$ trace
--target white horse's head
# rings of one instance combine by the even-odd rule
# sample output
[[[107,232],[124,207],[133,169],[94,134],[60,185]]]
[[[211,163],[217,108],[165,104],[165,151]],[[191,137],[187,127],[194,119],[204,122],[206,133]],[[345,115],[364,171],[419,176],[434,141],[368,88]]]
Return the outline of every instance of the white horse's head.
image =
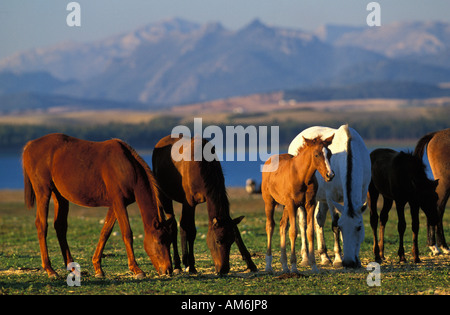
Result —
[[[351,209],[346,205],[345,207],[333,200],[333,203],[340,215],[340,217],[337,224],[342,234],[344,253],[343,266],[350,268],[359,268],[361,264],[359,259],[360,247],[365,235],[363,219],[363,213],[367,207],[367,202],[355,209]]]

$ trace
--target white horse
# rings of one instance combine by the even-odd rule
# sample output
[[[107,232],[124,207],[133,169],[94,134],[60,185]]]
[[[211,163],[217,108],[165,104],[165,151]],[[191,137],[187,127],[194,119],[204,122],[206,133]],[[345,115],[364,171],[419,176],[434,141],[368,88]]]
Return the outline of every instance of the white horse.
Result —
[[[316,178],[319,185],[316,197],[317,203],[315,215],[315,227],[317,236],[318,248],[323,264],[331,263],[324,240],[323,227],[325,222],[327,210],[329,210],[332,217],[332,224],[334,235],[334,245],[335,259],[333,265],[337,267],[350,267],[355,268],[360,266],[359,253],[361,244],[364,238],[364,227],[362,214],[367,207],[366,199],[368,188],[371,178],[371,163],[369,153],[361,137],[353,128],[344,125],[336,129],[317,126],[306,129],[294,138],[289,147],[289,154],[295,155],[298,148],[303,145],[303,138],[313,138],[319,135],[324,139],[335,133],[334,139],[328,150],[332,151],[331,166],[335,173],[335,178],[329,182],[325,182],[321,176],[316,174]],[[306,254],[306,240],[302,238],[302,265],[308,265],[308,258]],[[339,239],[339,230],[342,234],[344,250],[344,259],[342,263]],[[304,228],[304,222],[303,211],[298,211],[300,229]],[[344,203],[343,207],[340,202]]]

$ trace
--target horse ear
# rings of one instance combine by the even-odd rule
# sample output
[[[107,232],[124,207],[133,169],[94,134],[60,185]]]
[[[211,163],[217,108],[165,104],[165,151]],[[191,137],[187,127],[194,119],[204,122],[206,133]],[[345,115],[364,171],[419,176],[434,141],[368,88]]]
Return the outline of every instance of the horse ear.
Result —
[[[338,203],[333,200],[331,200],[337,211],[341,216],[344,211],[344,206]]]
[[[302,136],[304,140],[305,144],[309,146],[314,144],[314,140],[305,138],[306,137]]]
[[[237,225],[243,220],[245,216],[241,216],[232,220],[235,225]]]
[[[331,145],[332,142],[334,138],[335,134],[333,134],[333,135],[323,141],[325,146],[327,146]]]

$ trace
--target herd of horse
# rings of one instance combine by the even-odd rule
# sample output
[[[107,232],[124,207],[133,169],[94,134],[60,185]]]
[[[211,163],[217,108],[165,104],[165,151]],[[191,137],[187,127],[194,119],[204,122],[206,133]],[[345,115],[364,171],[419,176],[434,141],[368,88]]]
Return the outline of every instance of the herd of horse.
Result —
[[[249,270],[258,271],[242,239],[237,225],[244,217],[230,218],[230,206],[221,165],[217,158],[208,161],[194,158],[194,144],[211,145],[207,140],[170,135],[163,138],[156,144],[152,157],[153,171],[130,145],[119,139],[97,142],[82,140],[62,134],[50,134],[26,143],[23,152],[24,193],[26,206],[32,209],[36,204],[36,225],[43,268],[51,278],[58,275],[51,266],[47,247],[48,213],[50,198],[54,200],[54,227],[66,266],[73,261],[66,238],[69,202],[88,207],[109,207],[98,244],[92,259],[96,277],[104,277],[101,262],[103,251],[114,225],[118,221],[127,254],[129,268],[138,279],[146,276],[136,262],[133,249],[133,237],[128,218],[127,206],[137,201],[145,230],[144,248],[157,272],[162,275],[182,272],[181,263],[189,273],[196,273],[194,251],[194,243],[196,236],[195,209],[198,204],[206,202],[208,215],[208,230],[206,240],[217,274],[227,274],[230,270],[230,248],[235,241]],[[406,227],[404,211],[406,203],[410,205],[412,221],[414,262],[420,262],[417,243],[419,226],[419,207],[423,210],[427,219],[427,244],[433,254],[450,253],[444,234],[442,221],[446,204],[450,194],[450,128],[425,135],[418,142],[414,153],[397,152],[390,149],[378,149],[370,153],[357,131],[346,124],[336,129],[325,127],[312,127],[303,131],[291,142],[288,153],[267,159],[262,172],[261,192],[265,207],[267,240],[266,271],[272,272],[272,237],[274,230],[274,211],[276,204],[284,207],[280,225],[281,260],[283,272],[297,272],[295,241],[298,233],[296,222],[297,216],[302,242],[302,265],[317,271],[314,252],[314,231],[316,231],[317,247],[323,264],[331,264],[325,243],[323,229],[327,213],[330,212],[334,237],[334,267],[357,268],[361,266],[359,255],[364,236],[363,212],[369,207],[374,240],[373,251],[376,262],[384,260],[384,231],[390,210],[395,200],[398,216],[399,249],[398,253],[400,261],[405,261],[403,238]],[[177,242],[178,227],[173,208],[173,201],[183,204],[179,225],[182,254],[180,261]],[[423,161],[425,147],[435,181],[428,179]],[[286,252],[286,235],[288,229],[291,247],[289,269]],[[378,216],[377,201],[380,193],[383,197],[383,206]],[[172,154],[175,147],[185,159],[174,159]],[[272,168],[271,158],[278,158],[278,168]],[[377,234],[379,220],[381,231]],[[171,253],[173,247],[173,263]]]

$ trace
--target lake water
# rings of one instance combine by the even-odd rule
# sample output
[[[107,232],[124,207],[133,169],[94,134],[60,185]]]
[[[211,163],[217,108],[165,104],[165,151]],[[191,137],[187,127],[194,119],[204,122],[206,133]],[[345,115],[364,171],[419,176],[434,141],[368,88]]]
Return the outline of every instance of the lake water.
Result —
[[[247,161],[221,161],[227,187],[244,187],[246,179],[250,178],[254,179],[259,185],[261,181],[260,165],[265,162],[259,161]],[[21,160],[21,155],[0,155],[0,189],[24,189]],[[142,156],[151,168],[151,154],[143,154]],[[432,178],[431,170],[425,156],[424,161],[426,162],[428,175]],[[400,148],[398,150],[403,150],[404,148]],[[411,148],[405,148],[407,149],[411,150]]]
[[[226,185],[236,187],[241,186],[245,186],[245,182],[247,178],[254,178],[259,184],[261,180],[260,165],[264,163],[260,161],[222,161],[221,163],[225,177]],[[24,189],[21,159],[21,155],[0,155],[0,189]],[[145,155],[141,155],[151,168],[151,157],[150,153]]]

